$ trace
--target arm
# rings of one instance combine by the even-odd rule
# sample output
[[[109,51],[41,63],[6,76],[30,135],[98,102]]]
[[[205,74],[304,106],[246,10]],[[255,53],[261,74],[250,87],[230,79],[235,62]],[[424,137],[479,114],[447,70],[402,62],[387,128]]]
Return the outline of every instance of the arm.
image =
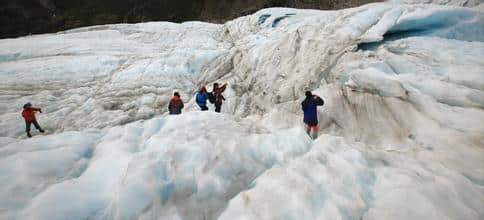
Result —
[[[320,106],[324,105],[324,100],[318,96],[314,96],[314,100],[315,98],[316,105]]]
[[[181,109],[185,108],[184,107],[184,104],[182,100],[180,100],[181,105],[180,108]]]
[[[172,104],[173,106],[171,99],[168,106],[168,107],[169,112],[172,108]]]
[[[226,83],[221,87],[219,89],[220,93],[224,92],[227,86],[227,83]]]

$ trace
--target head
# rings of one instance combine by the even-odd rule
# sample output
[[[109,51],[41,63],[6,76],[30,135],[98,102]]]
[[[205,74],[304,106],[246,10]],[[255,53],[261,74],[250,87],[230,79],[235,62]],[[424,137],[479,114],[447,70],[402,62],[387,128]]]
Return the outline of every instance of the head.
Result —
[[[313,93],[312,95],[311,91],[306,91],[305,94],[306,98],[310,98],[313,97]]]
[[[207,92],[205,85],[203,85],[202,84],[201,89],[200,91],[205,92]]]
[[[218,88],[219,86],[219,84],[218,83],[214,83],[213,86],[213,88]]]
[[[174,96],[175,96],[179,98],[180,98],[180,94],[178,92],[174,92]]]
[[[28,103],[24,104],[23,108],[25,109],[28,108],[32,107],[32,105],[29,101]]]

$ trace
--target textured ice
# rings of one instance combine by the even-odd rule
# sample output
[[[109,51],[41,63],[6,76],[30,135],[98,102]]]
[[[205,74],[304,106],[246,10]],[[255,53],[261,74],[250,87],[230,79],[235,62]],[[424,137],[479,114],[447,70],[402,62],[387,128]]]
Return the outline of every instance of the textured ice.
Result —
[[[227,46],[218,39],[221,31],[218,25],[192,22],[183,24],[163,23],[150,23],[130,25],[110,25],[77,29],[62,33],[4,40],[0,41],[0,59],[1,118],[2,123],[17,124],[18,106],[27,101],[43,105],[44,124],[48,131],[80,130],[89,127],[101,128],[153,117],[155,115],[166,111],[169,97],[173,90],[178,90],[184,95],[191,94],[196,78],[206,63],[223,54]],[[0,132],[1,136],[18,136],[24,132],[18,127],[1,126]]]
[[[213,219],[222,211],[228,200],[247,187],[253,179],[274,165],[283,163],[294,157],[302,154],[309,149],[310,141],[301,127],[271,131],[261,126],[254,126],[252,122],[210,112],[192,112],[179,116],[172,116],[131,123],[127,125],[101,130],[93,130],[82,132],[67,132],[20,141],[1,148],[2,198],[12,198],[2,201],[3,217],[23,219],[98,219],[168,218],[178,216],[184,219]]]
[[[439,5],[456,6],[475,7],[479,5],[482,5],[484,2],[483,0],[389,0],[388,2],[398,3],[413,4],[434,4]]]
[[[256,179],[251,188],[241,193],[232,200],[220,219],[481,219],[483,212],[479,209],[484,204],[482,198],[482,186],[472,184],[466,177],[455,172],[442,165],[436,164],[433,155],[440,153],[419,150],[402,152],[395,152],[387,150],[373,150],[359,143],[348,143],[343,138],[331,136],[324,136],[314,142],[309,152],[281,166],[271,169]]]
[[[339,11],[302,10],[282,8],[265,9],[220,25],[196,22],[177,24],[161,22],[96,26],[50,34],[0,40],[0,219],[355,219],[484,219],[484,108],[484,20],[482,7],[467,8],[417,4],[377,3]],[[321,137],[313,142],[305,135],[300,106],[305,89],[325,98],[325,106],[318,109]],[[228,83],[222,114],[198,111],[193,99],[198,86],[206,83],[210,91],[212,82]],[[20,108],[28,100],[44,109],[37,117],[49,133],[25,140]],[[180,91],[186,106],[182,115],[166,116],[167,104],[174,89]],[[472,6],[476,4],[455,1],[461,6]]]

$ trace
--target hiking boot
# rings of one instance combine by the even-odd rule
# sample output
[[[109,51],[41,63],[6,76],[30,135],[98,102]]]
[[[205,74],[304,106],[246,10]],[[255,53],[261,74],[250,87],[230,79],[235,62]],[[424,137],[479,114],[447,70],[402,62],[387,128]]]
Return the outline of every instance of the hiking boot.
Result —
[[[42,133],[46,132],[42,129],[39,129],[40,134],[41,133]]]
[[[33,136],[29,133],[31,132],[27,132],[27,136],[30,138]]]

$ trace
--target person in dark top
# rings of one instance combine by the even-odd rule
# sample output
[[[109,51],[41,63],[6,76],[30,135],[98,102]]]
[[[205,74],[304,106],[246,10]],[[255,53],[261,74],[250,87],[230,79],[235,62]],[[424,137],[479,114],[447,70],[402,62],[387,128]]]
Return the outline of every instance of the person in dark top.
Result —
[[[180,98],[180,96],[178,92],[175,92],[174,95],[170,101],[168,108],[169,112],[169,114],[173,115],[174,114],[181,114],[182,110],[184,107],[183,101]]]
[[[39,108],[32,107],[32,104],[30,103],[26,103],[23,107],[22,116],[25,120],[26,127],[26,131],[27,135],[29,138],[33,136],[31,134],[30,132],[31,128],[31,124],[34,124],[35,128],[39,130],[39,132],[44,133],[44,130],[41,128],[36,119],[35,114],[37,111],[41,113],[42,113],[41,109]]]
[[[310,132],[313,131],[313,135],[312,138],[315,139],[318,137],[318,125],[317,110],[317,106],[321,106],[324,105],[324,100],[318,96],[317,95],[313,95],[310,91],[306,91],[305,96],[306,96],[305,100],[301,103],[303,112],[304,112],[304,122],[307,126],[307,130],[306,130],[309,136],[311,137]]]
[[[215,97],[215,112],[221,112],[221,107],[224,100],[225,102],[225,99],[223,95],[221,94],[225,91],[227,84],[226,82],[223,86],[219,87],[218,83],[214,83],[212,92]]]

